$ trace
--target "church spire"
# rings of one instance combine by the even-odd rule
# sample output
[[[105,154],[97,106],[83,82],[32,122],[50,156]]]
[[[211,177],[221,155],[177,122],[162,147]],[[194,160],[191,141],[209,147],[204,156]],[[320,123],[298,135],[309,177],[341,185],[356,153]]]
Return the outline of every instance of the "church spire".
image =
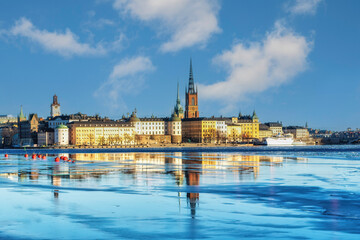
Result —
[[[193,73],[192,64],[192,60],[190,57],[190,66],[189,81],[188,91],[190,94],[194,94],[196,92],[195,89],[194,82]]]
[[[179,81],[177,84],[177,99],[176,103],[179,104],[180,104],[179,90]]]

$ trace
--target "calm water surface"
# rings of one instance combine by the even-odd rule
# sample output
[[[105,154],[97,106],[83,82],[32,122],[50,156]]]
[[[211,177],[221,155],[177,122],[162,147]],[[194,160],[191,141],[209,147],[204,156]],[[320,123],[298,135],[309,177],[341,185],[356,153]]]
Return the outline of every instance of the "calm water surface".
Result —
[[[241,238],[256,239],[360,239],[360,151],[355,148],[345,151],[294,152],[278,151],[253,153],[241,152],[163,152],[92,153],[61,154],[77,160],[76,163],[54,163],[54,154],[48,154],[47,160],[33,160],[22,155],[11,154],[6,159],[2,153],[0,159],[0,239],[170,239],[174,238],[187,239],[237,239]]]

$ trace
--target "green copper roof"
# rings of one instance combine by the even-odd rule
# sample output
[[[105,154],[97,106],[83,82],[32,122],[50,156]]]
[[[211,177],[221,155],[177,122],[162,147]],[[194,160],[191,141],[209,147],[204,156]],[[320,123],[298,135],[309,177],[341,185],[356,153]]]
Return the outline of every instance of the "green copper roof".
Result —
[[[61,124],[56,127],[58,129],[67,129],[69,128],[65,125]]]
[[[23,112],[23,108],[21,104],[21,107],[19,117],[21,119],[25,119],[24,113]]]
[[[258,119],[258,117],[255,111],[254,109],[252,118],[254,119]]]
[[[176,113],[173,113],[171,117],[171,121],[181,121],[181,120]]]

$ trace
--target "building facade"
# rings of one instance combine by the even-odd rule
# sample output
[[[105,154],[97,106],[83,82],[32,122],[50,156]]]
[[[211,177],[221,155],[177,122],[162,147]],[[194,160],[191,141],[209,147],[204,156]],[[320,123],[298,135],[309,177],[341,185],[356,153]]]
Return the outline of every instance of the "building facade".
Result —
[[[54,144],[57,145],[61,146],[64,145],[69,145],[69,128],[65,125],[60,125],[56,127],[54,133]]]
[[[221,120],[213,118],[186,118],[182,120],[182,136],[183,142],[187,142],[210,143],[216,143],[227,138],[227,125],[225,124],[225,120],[221,119]]]
[[[276,122],[267,122],[269,123],[265,123],[273,133],[273,136],[282,135],[283,135],[283,128],[282,123]]]
[[[54,145],[54,131],[40,131],[42,132],[38,132],[37,137],[38,142],[38,146],[47,146]]]
[[[284,127],[283,129],[284,133],[288,134],[292,134],[295,139],[308,139],[309,137],[309,133],[308,129],[300,126],[291,126],[287,127]]]
[[[244,116],[241,115],[241,112],[237,118],[236,117],[232,118],[232,123],[237,123],[241,126],[242,138],[243,140],[248,139],[258,139],[259,137],[259,119],[255,111],[254,111],[252,116],[248,115]]]
[[[259,124],[259,139],[262,140],[263,140],[268,137],[272,137],[274,134],[273,132],[268,125],[264,124]]]
[[[75,145],[124,145],[135,144],[135,137],[136,131],[134,125],[126,122],[122,122],[109,120],[98,121],[94,120],[88,121],[81,121],[73,122],[69,124],[70,128],[69,132],[70,140],[70,144]]]

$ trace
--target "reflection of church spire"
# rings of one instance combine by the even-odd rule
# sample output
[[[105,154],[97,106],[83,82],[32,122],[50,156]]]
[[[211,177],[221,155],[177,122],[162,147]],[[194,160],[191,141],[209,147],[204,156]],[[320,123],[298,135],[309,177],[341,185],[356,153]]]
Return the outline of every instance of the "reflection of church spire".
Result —
[[[188,191],[187,196],[188,202],[190,203],[191,213],[192,218],[194,218],[196,214],[196,205],[198,204],[199,198],[199,193],[189,192]],[[187,171],[185,175],[186,177],[187,185],[190,186],[198,186],[199,184],[199,180],[200,176],[199,172],[191,171]]]

